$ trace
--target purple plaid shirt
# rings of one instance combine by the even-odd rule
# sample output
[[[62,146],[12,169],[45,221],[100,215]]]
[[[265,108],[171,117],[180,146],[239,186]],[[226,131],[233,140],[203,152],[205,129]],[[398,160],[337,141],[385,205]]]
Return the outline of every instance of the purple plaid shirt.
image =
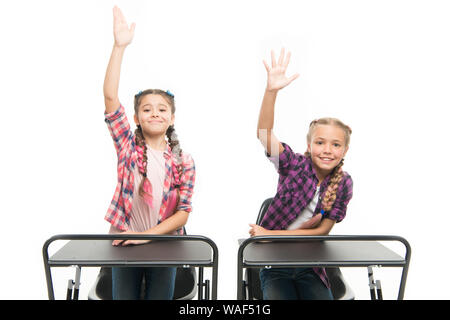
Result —
[[[274,230],[285,230],[307,206],[314,197],[318,182],[312,163],[311,158],[298,153],[294,153],[290,147],[286,144],[282,143],[284,150],[278,157],[268,157],[278,169],[279,177],[277,192],[264,217],[261,222],[261,226],[267,229]],[[352,191],[353,183],[349,174],[344,171],[344,175],[338,186],[336,195],[336,199],[330,211],[325,211],[324,217],[339,222],[343,220],[346,214],[347,205],[352,197]],[[314,215],[320,212],[322,208],[321,200],[327,188],[330,176],[327,176],[321,184],[319,192],[319,200],[314,212]],[[329,282],[324,268],[313,268],[325,284],[329,287]]]

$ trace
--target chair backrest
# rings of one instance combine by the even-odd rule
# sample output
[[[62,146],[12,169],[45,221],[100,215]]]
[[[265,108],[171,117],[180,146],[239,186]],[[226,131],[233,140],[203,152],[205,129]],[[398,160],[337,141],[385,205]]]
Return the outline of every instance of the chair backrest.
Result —
[[[259,225],[261,222],[265,214],[273,199],[274,198],[269,198],[265,200],[264,200],[259,211],[256,223],[257,224]]]
[[[325,268],[328,277],[331,285],[331,289],[333,296],[335,300],[351,300],[355,298],[353,292],[346,282],[339,268],[335,267],[331,268]],[[262,291],[260,286],[259,271],[260,269],[255,268],[251,268],[246,270],[246,274],[248,285],[248,289],[249,299],[253,299],[262,300]],[[274,198],[268,198],[264,200],[260,208],[257,219],[256,224],[260,225],[260,224],[263,219],[265,214],[273,199]]]
[[[173,300],[189,300],[193,299],[197,292],[197,275],[195,267],[190,267],[186,268],[177,268]]]

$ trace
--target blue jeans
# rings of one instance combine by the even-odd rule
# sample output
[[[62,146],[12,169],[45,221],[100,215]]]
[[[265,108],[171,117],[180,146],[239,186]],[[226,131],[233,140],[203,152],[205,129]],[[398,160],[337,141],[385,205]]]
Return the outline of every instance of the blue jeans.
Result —
[[[262,269],[260,272],[261,288],[263,292],[263,300],[334,300],[330,289],[326,287],[322,281],[312,268],[272,268],[270,269]]]
[[[139,300],[141,297],[141,289],[143,277],[145,277],[145,291],[144,299],[149,300],[172,300],[174,291],[176,272],[176,268],[172,267],[112,267],[112,286],[113,300]]]

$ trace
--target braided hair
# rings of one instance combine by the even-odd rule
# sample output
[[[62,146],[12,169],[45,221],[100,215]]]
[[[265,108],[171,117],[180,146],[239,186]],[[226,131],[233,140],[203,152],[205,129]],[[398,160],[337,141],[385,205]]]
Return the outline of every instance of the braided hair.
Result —
[[[343,163],[343,158],[340,163],[332,170],[330,178],[327,189],[322,199],[322,207],[324,211],[330,211],[336,199],[336,195],[339,183],[340,183],[343,177],[344,173],[342,169]],[[351,128],[338,119],[334,118],[320,118],[311,122],[307,136],[308,145],[311,141],[311,137],[317,125],[334,125],[340,128],[344,131],[345,142],[345,146],[348,146],[350,141],[350,136],[352,132]],[[311,158],[311,155],[307,150],[304,155]]]
[[[151,207],[153,207],[152,202],[153,199],[152,194],[152,187],[147,175],[147,145],[146,145],[142,129],[140,125],[138,125],[135,131],[135,138],[137,154],[138,156],[137,163],[139,171],[143,178],[139,187],[139,195],[144,198],[145,202]],[[174,181],[174,185],[177,186],[180,184],[180,176],[183,170],[182,163],[182,151],[174,126],[170,125],[166,131],[166,135],[175,161],[172,161],[172,169]],[[156,94],[161,96],[169,103],[173,115],[175,112],[175,103],[174,96],[171,92],[158,89],[147,89],[136,94],[134,98],[134,110],[136,114],[138,114],[140,102],[143,96],[150,94]]]

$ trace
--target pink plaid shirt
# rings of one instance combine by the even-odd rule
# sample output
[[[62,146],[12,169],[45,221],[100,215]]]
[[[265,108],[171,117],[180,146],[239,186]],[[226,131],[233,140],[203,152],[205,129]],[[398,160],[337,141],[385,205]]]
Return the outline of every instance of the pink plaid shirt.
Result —
[[[113,139],[117,154],[118,160],[117,168],[118,180],[114,195],[106,214],[105,219],[118,229],[124,231],[128,230],[134,187],[134,179],[133,170],[137,162],[137,154],[134,134],[131,130],[130,125],[126,116],[124,107],[121,105],[116,111],[109,114],[105,113],[105,121]],[[176,211],[181,211],[192,212],[191,202],[195,180],[195,166],[192,157],[183,151],[182,156],[182,161],[183,171],[180,177],[179,193],[180,197]],[[166,210],[169,200],[169,191],[175,187],[172,175],[172,162],[177,160],[172,155],[170,147],[168,143],[164,152],[165,164],[165,179],[163,189],[163,198],[159,213],[158,224],[164,219],[163,214]],[[180,229],[177,233],[181,233]]]

